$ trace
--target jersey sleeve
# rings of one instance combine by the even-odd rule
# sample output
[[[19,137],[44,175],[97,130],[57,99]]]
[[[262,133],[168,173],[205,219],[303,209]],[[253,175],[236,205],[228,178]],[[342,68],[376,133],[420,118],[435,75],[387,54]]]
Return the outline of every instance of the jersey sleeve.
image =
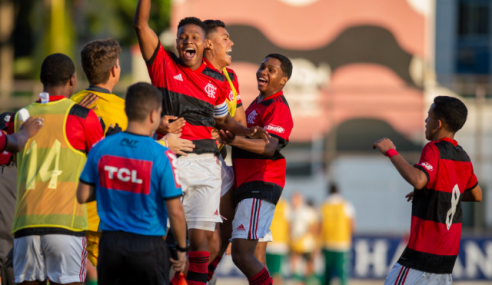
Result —
[[[13,115],[12,113],[10,120],[7,125],[7,134],[10,134],[8,135],[15,133],[15,121],[16,113],[17,113],[16,111]]]
[[[355,217],[355,209],[351,203],[347,202],[346,202],[344,206],[344,211],[347,216],[352,219]]]
[[[104,136],[102,127],[99,119],[93,110],[90,110],[86,118],[84,127],[86,140],[85,143],[86,153],[90,153],[89,152],[95,144],[101,140]]]
[[[0,131],[0,152],[3,152],[4,151],[8,141],[7,135],[2,131]]]
[[[163,47],[160,41],[153,55],[150,60],[146,62],[148,70],[149,76],[153,85],[156,86],[161,86],[164,79],[165,73],[165,67],[168,61],[172,60],[170,56],[167,51]]]
[[[473,165],[471,168],[471,174],[466,186],[465,191],[470,191],[474,189],[478,184],[478,181],[475,173],[474,172]]]
[[[95,185],[96,185],[98,175],[97,170],[96,151],[93,151],[89,153],[86,163],[82,172],[79,178],[80,181],[86,184]]]
[[[175,166],[177,158],[175,154],[170,150],[165,150],[165,156],[161,155],[159,156],[160,160],[159,162],[160,166],[157,168],[162,172],[160,176],[160,194],[163,199],[173,199],[182,196],[182,192],[181,187],[179,180],[179,175],[178,171]]]
[[[226,101],[227,96],[229,91],[230,91],[230,87],[227,87],[229,83],[228,84],[227,80],[224,82],[219,84],[218,89],[218,94],[216,102],[214,108],[214,117],[216,118],[220,118],[224,117],[228,115],[228,107]]]
[[[417,168],[424,172],[427,177],[427,181],[426,186],[431,185],[435,182],[437,174],[437,170],[439,162],[439,151],[434,144],[428,143],[423,149],[419,163],[413,166]]]
[[[286,104],[282,103],[275,103],[270,106],[265,113],[263,119],[264,127],[267,132],[272,136],[278,139],[279,141],[277,150],[281,150],[288,144],[290,135],[293,128],[293,119],[289,108]]]

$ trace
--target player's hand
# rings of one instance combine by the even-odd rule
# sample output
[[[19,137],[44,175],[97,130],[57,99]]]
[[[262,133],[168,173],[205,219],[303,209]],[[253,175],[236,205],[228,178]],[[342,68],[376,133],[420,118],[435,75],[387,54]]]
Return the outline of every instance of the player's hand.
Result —
[[[231,133],[228,131],[220,130],[220,135],[221,139],[224,144],[232,145],[235,139],[235,135]]]
[[[373,145],[373,149],[379,149],[384,156],[388,150],[391,149],[396,149],[396,147],[390,139],[386,138],[382,138],[374,143]]]
[[[187,152],[192,152],[195,147],[195,146],[191,141],[184,139],[180,138],[181,134],[177,134],[172,133],[168,134],[163,138],[167,141],[167,146],[176,154],[178,155],[187,156]]]
[[[159,133],[166,134],[172,133],[177,134],[181,133],[183,128],[184,127],[186,122],[183,118],[179,118],[175,116],[165,115],[161,120],[161,122],[158,131]],[[176,120],[172,122],[168,122],[171,120]]]
[[[108,129],[105,134],[105,138],[106,137],[116,134],[120,132],[122,132],[122,130],[118,123],[113,127],[113,124],[111,124],[108,128]]]
[[[414,193],[414,191],[413,191],[409,193],[404,197],[407,198],[407,202],[409,202],[413,201]]]
[[[173,268],[176,272],[184,272],[187,261],[187,257],[186,252],[177,251],[177,254],[178,260],[176,260],[172,258],[170,258],[171,264]]]
[[[24,123],[21,127],[21,131],[23,131],[29,138],[37,134],[38,131],[43,127],[44,123],[44,119],[38,118],[29,117]]]
[[[97,105],[91,108],[90,106],[93,106],[98,99],[99,101],[99,97],[96,95],[92,93],[90,93],[82,99],[78,104],[79,105],[86,108],[94,110],[97,110]]]
[[[212,131],[211,135],[212,139],[216,141],[219,145],[223,145],[224,143],[224,142],[221,137],[220,134],[221,133],[217,130],[213,130],[215,131]]]
[[[267,143],[269,143],[269,139],[271,136],[266,130],[260,127],[256,126],[251,128],[250,129],[252,133],[249,135],[248,136],[253,139],[262,139]]]
[[[226,255],[231,255],[231,248],[232,244],[230,242],[225,252]]]

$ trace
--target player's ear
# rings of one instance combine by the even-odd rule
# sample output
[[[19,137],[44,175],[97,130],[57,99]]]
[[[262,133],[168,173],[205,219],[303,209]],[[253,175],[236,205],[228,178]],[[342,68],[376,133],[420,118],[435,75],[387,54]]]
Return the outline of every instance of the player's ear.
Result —
[[[70,79],[69,81],[69,85],[71,86],[75,86],[76,84],[76,73],[74,73]]]
[[[207,38],[205,38],[204,43],[204,49],[208,49],[212,50],[213,49],[213,45],[211,40]]]
[[[283,87],[288,81],[289,80],[288,77],[284,76],[284,78],[283,76],[280,82],[280,83]]]

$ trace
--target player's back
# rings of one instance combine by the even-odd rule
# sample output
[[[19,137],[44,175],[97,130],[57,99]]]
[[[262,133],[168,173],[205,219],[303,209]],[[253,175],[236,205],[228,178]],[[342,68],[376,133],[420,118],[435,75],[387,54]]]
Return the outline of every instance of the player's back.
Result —
[[[165,226],[167,219],[167,215],[164,198],[181,196],[181,191],[172,176],[174,172],[169,170],[172,166],[170,160],[174,159],[174,154],[167,148],[154,141],[151,137],[122,132],[104,139],[94,147],[94,157],[89,159],[88,163],[93,163],[92,169],[97,170],[98,176],[96,186],[96,196],[98,213],[101,219],[100,228],[104,231],[121,231],[144,235],[159,236],[164,236],[166,232]]]
[[[446,138],[441,140],[429,143],[424,148],[420,162],[415,166],[423,171],[428,178],[428,182],[424,189],[414,191],[412,210],[411,233],[408,245],[399,262],[401,265],[431,273],[451,273],[458,253],[462,226],[462,220],[461,195],[466,191],[472,190],[477,184],[477,180],[473,170],[472,164],[467,154],[454,140]]]

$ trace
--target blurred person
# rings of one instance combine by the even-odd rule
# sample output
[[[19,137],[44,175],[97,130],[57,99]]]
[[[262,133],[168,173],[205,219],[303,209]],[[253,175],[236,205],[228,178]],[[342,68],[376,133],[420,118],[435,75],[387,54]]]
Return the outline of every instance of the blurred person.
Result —
[[[86,276],[86,232],[88,224],[86,207],[76,203],[75,197],[78,180],[88,153],[94,144],[104,136],[99,120],[93,111],[78,105],[69,98],[75,89],[77,81],[74,64],[70,58],[63,54],[51,54],[42,63],[40,76],[44,91],[40,95],[40,100],[25,107],[29,114],[44,119],[44,126],[36,135],[29,139],[23,151],[17,154],[18,171],[17,176],[17,201],[12,231],[15,237],[13,257],[15,282],[22,284],[43,284],[48,278],[51,284],[83,284]],[[15,132],[21,132],[22,110],[15,115]]]
[[[11,233],[15,210],[16,196],[16,182],[17,170],[13,153],[23,148],[29,137],[34,136],[42,126],[42,120],[30,118],[24,125],[21,132],[9,136],[7,133],[8,123],[14,114],[13,112],[0,113],[0,284],[5,285],[14,284],[14,277],[12,263],[12,253],[14,237]]]
[[[152,136],[161,123],[162,95],[155,87],[147,83],[138,83],[129,87],[126,95],[125,110],[129,121],[126,131],[108,137],[97,144],[91,152],[80,178],[77,194],[78,203],[85,203],[96,200],[100,220],[100,227],[102,231],[97,269],[100,284],[168,284],[169,279],[168,272],[169,257],[166,242],[162,237],[166,236],[168,216],[176,241],[177,259],[170,259],[175,271],[183,272],[186,262],[186,253],[188,249],[186,242],[186,222],[181,202],[182,192],[179,183],[178,171],[174,168],[176,155],[161,143],[153,140]]]
[[[224,75],[206,66],[203,59],[206,26],[200,19],[193,17],[184,18],[179,22],[176,45],[179,57],[169,51],[165,51],[154,31],[148,25],[151,4],[151,0],[139,0],[134,19],[134,26],[144,60],[146,61],[151,81],[163,93],[163,114],[184,118],[186,122],[182,132],[182,138],[191,140],[196,147],[187,151],[190,155],[178,157],[176,164],[177,169],[181,170],[181,183],[184,194],[183,205],[186,216],[190,243],[188,280],[201,284],[206,284],[208,277],[209,248],[217,223],[222,221],[219,208],[221,191],[221,168],[218,158],[219,151],[211,133],[213,127],[227,130],[236,135],[262,138],[267,143],[269,136],[263,128],[248,128],[240,124],[229,115],[225,97],[228,90]],[[178,274],[171,280],[172,284],[178,284]]]
[[[315,209],[311,206],[307,205],[302,194],[297,192],[292,195],[292,209],[290,235],[291,263],[291,267],[294,274],[294,278],[297,282],[297,284],[304,284],[314,275],[314,255],[316,248],[316,236],[318,232],[318,218]],[[300,269],[304,266],[304,272]]]
[[[266,250],[266,264],[269,272],[272,277],[273,284],[283,284],[282,266],[285,260],[287,259],[289,251],[289,236],[291,212],[290,206],[286,200],[282,198],[280,198],[276,206],[270,229],[273,241],[268,246]]]
[[[457,131],[461,129],[467,120],[467,108],[459,99],[447,96],[436,96],[428,111],[428,115],[425,121],[425,136],[430,142],[424,146],[419,163],[412,166],[397,152],[394,144],[387,138],[380,139],[373,144],[373,148],[377,149],[389,158],[402,177],[414,187],[414,191],[406,195],[408,201],[412,201],[412,210],[410,239],[406,248],[387,276],[385,284],[452,284],[452,273],[459,250],[462,225],[462,214],[461,202],[480,202],[482,198],[482,191],[478,183],[471,160],[467,154],[454,138]]]
[[[326,285],[331,284],[334,277],[339,277],[341,285],[345,285],[348,283],[350,266],[350,252],[352,244],[352,237],[355,227],[355,210],[351,203],[343,198],[339,192],[338,188],[335,184],[331,184],[328,190],[329,196],[320,208],[321,218],[321,239],[322,247],[325,263],[325,275],[324,279]]]
[[[235,136],[228,131],[220,130],[221,137],[225,143],[233,147],[232,155],[233,165],[236,176],[236,188],[234,192],[234,199],[237,205],[233,221],[232,246],[232,258],[234,263],[246,276],[250,284],[260,285],[271,284],[271,277],[264,265],[255,256],[258,240],[268,233],[274,215],[275,207],[285,186],[286,160],[280,152],[288,143],[293,126],[293,119],[287,102],[282,91],[292,74],[292,62],[286,57],[279,54],[270,54],[265,57],[256,73],[259,95],[246,110],[246,115],[248,127],[258,126],[266,129],[271,136],[269,143],[264,140]]]
[[[81,105],[92,109],[100,119],[102,128],[107,136],[116,132],[126,130],[128,122],[124,109],[125,105],[125,100],[112,93],[115,85],[119,82],[121,71],[119,57],[121,50],[119,43],[113,39],[107,39],[103,40],[97,40],[89,43],[84,46],[81,52],[81,59],[83,70],[90,84],[88,88],[73,95],[71,99]],[[87,203],[89,226],[87,233],[87,244],[88,258],[94,266],[97,266],[98,246],[101,233],[98,232],[99,220],[97,213],[97,209],[96,202]],[[170,147],[175,153],[180,153],[183,147],[193,147],[192,143],[173,135],[165,137]],[[90,284],[96,284],[97,276],[94,267],[88,265],[88,277]],[[171,124],[165,124],[169,128],[165,131],[180,133],[179,120]]]

